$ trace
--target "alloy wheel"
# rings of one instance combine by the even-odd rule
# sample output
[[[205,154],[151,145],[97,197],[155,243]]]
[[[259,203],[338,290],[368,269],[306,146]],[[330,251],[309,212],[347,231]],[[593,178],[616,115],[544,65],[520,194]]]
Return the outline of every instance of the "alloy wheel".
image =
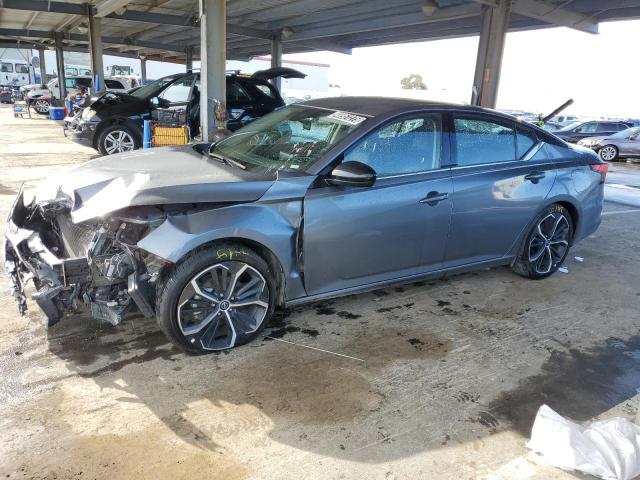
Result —
[[[49,103],[45,100],[36,100],[34,107],[35,110],[40,113],[48,113],[49,109]]]
[[[188,342],[194,344],[199,343],[204,350],[221,350],[232,348],[239,336],[253,333],[259,329],[266,316],[269,306],[269,290],[263,276],[252,266],[240,261],[228,261],[216,264],[195,275],[185,286],[178,301],[177,316],[179,327]]]
[[[119,153],[131,151],[135,149],[135,142],[131,135],[125,131],[119,130],[114,130],[106,135],[104,139],[104,145],[105,149],[108,154]]]
[[[537,274],[544,275],[549,273],[552,269],[560,264],[564,259],[568,250],[571,230],[570,224],[565,216],[558,212],[550,213],[540,220],[534,229],[528,248],[528,259]]]
[[[607,161],[611,161],[615,159],[617,155],[617,151],[615,147],[611,146],[604,146],[600,151],[600,156],[603,160]]]

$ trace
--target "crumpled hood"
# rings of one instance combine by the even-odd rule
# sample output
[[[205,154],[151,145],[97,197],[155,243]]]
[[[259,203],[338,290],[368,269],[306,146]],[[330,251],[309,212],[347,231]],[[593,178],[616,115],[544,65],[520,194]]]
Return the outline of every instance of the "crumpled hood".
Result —
[[[98,158],[51,178],[39,187],[35,197],[37,203],[61,202],[70,205],[73,222],[79,222],[107,214],[126,207],[135,206],[192,203],[245,202],[258,200],[273,185],[274,179],[243,171],[239,168],[228,166],[197,152],[192,145],[147,149]]]

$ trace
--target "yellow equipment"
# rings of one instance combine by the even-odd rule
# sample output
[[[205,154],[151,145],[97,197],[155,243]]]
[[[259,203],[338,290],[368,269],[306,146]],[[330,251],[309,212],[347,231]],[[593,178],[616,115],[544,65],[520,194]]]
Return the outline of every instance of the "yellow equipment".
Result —
[[[168,126],[154,125],[153,130],[153,146],[183,145],[189,143],[189,130],[187,125],[180,126]]]

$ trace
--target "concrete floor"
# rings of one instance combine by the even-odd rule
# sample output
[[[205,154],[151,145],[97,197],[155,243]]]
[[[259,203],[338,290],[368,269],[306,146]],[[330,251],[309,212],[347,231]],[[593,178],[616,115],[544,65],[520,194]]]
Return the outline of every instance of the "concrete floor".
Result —
[[[616,163],[607,192],[623,203],[608,203],[600,230],[573,250],[566,264],[569,271],[538,282],[525,280],[501,268],[454,277],[449,280],[396,287],[299,308],[279,315],[265,333],[277,340],[263,339],[225,354],[190,357],[171,347],[153,322],[138,317],[117,327],[103,326],[87,318],[68,318],[47,332],[35,306],[24,319],[18,316],[4,277],[0,279],[0,475],[7,478],[210,479],[562,479],[576,476],[542,465],[524,448],[536,410],[543,403],[580,422],[615,415],[636,418],[640,381],[640,261],[637,234],[640,223],[640,193],[623,185],[640,185],[638,170]],[[65,141],[60,126],[46,119],[14,119],[5,105],[0,110],[0,218],[4,219],[21,180],[32,183],[63,167],[90,159],[96,152]],[[355,358],[348,358],[302,347],[305,345]]]

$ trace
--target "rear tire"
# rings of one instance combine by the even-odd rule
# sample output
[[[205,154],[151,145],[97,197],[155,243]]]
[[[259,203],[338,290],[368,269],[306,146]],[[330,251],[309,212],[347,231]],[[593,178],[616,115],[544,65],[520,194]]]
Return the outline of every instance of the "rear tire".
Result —
[[[597,152],[602,160],[608,162],[617,160],[618,154],[618,148],[613,145],[606,145]]]
[[[188,353],[200,354],[229,349],[248,343],[259,335],[274,311],[277,295],[275,277],[265,260],[252,250],[241,244],[230,243],[216,245],[190,254],[165,275],[164,280],[158,285],[156,311],[158,324],[170,341]]]
[[[565,260],[569,252],[574,228],[572,219],[566,208],[558,204],[554,204],[547,208],[537,216],[524,241],[517,259],[512,266],[513,271],[522,276],[532,279],[543,279],[555,273]]]
[[[108,155],[132,151],[141,147],[141,142],[138,133],[128,126],[115,124],[103,129],[99,134],[96,142],[98,149],[102,155]]]

